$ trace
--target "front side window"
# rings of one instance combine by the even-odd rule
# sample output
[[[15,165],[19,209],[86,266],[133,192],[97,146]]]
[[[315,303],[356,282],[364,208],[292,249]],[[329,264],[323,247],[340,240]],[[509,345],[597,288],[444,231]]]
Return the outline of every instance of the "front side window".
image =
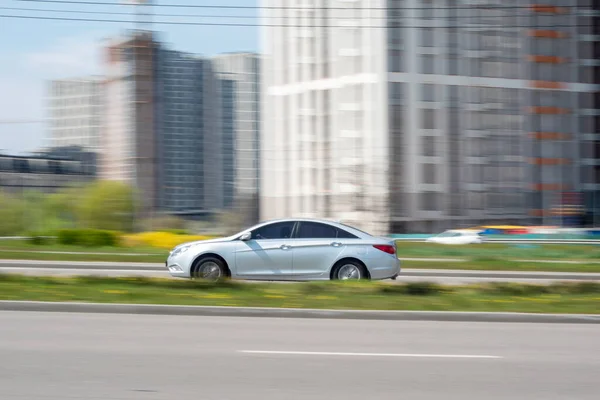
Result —
[[[286,239],[291,238],[292,233],[294,225],[294,222],[280,222],[263,226],[256,229],[252,232],[252,239],[256,240],[273,239]]]

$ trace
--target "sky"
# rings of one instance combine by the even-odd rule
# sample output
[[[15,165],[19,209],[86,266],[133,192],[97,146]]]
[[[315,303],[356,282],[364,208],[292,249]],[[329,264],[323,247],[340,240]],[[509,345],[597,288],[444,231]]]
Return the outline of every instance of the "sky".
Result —
[[[116,36],[128,29],[135,28],[133,16],[107,13],[131,13],[134,9],[128,1],[98,0],[93,2],[107,4],[83,4],[91,0],[74,0],[70,3],[45,1],[3,0],[0,4],[0,154],[21,154],[31,152],[48,145],[49,130],[45,120],[47,116],[45,98],[48,80],[102,74],[102,44],[104,39]],[[260,0],[153,0],[160,7],[151,7],[154,12],[152,29],[160,33],[160,39],[173,49],[209,56],[225,52],[246,51],[259,51],[259,27],[211,26],[198,24],[258,24],[259,9],[213,8],[193,8],[171,7],[167,5],[255,7]],[[7,18],[6,15],[35,16],[46,17],[115,20],[119,23]],[[160,21],[169,21],[194,23],[198,25],[170,25],[156,23]],[[186,17],[162,16],[158,14],[178,14]],[[20,121],[39,121],[35,123],[13,123]]]

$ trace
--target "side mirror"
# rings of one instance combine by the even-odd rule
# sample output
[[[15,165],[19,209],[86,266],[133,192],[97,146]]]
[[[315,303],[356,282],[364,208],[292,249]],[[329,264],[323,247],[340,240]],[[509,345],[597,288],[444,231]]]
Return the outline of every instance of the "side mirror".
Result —
[[[252,236],[251,232],[246,232],[240,236],[239,240],[244,241],[248,241],[250,240]]]

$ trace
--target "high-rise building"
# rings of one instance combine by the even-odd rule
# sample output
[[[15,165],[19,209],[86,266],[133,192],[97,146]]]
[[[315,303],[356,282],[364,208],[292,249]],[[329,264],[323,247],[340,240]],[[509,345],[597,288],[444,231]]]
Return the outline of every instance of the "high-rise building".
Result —
[[[234,209],[239,212],[243,219],[245,224],[252,224],[258,221],[259,158],[260,78],[260,59],[257,54],[249,53],[231,53],[216,56],[212,58],[212,64],[219,82],[221,129],[222,133],[224,202],[225,207]]]
[[[492,222],[546,223],[558,212],[565,191],[580,193],[597,189],[598,180],[589,169],[595,165],[594,154],[582,154],[580,145],[595,140],[593,93],[597,90],[593,76],[598,69],[595,58],[595,10],[576,1],[525,2],[518,0],[481,2],[466,0],[459,3],[441,0],[320,1],[288,7],[272,0],[263,0],[266,21],[263,30],[265,61],[262,70],[264,110],[262,114],[261,189],[261,219],[294,216],[316,216],[340,219],[379,233],[416,231],[431,232],[446,228]]]
[[[102,141],[103,150],[100,159],[100,175],[102,179],[122,181],[133,186],[140,198],[141,215],[146,215],[159,207],[159,198],[158,175],[161,167],[157,155],[157,133],[155,117],[155,109],[157,108],[155,71],[158,46],[151,32],[140,31],[110,41],[107,47],[107,57],[105,67],[106,83],[105,87],[106,95]]]
[[[161,163],[160,180],[160,202],[159,206],[162,210],[176,212],[190,212],[205,209],[204,178],[205,163],[204,140],[206,134],[204,105],[205,87],[204,77],[206,65],[205,61],[188,54],[161,48],[157,53],[156,78],[156,97],[155,118],[158,144],[157,151]]]
[[[158,41],[151,32],[136,32],[109,45],[110,60],[107,66],[105,144],[101,171],[106,179],[124,180],[137,187],[145,202],[144,209],[178,214],[199,215],[233,207],[236,202],[237,188],[247,188],[236,183],[238,179],[257,190],[257,172],[239,171],[238,165],[243,166],[246,160],[238,161],[238,153],[249,158],[241,149],[256,149],[256,125],[258,110],[257,99],[242,91],[257,93],[258,89],[246,82],[257,82],[257,71],[251,55],[240,55],[240,64],[226,56],[215,60],[173,50]],[[247,121],[254,121],[255,125],[248,129]],[[247,176],[254,177],[252,182],[242,178]]]
[[[51,147],[78,146],[97,153],[100,149],[100,139],[104,97],[104,80],[100,77],[86,77],[73,79],[54,80],[49,83],[47,94],[47,101],[49,117]]]

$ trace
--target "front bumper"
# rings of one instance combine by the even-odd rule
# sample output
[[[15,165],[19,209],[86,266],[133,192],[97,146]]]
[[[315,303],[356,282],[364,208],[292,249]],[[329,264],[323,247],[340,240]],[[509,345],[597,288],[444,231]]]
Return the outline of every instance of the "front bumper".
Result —
[[[174,277],[189,278],[190,276],[189,262],[187,254],[178,255],[174,257],[169,256],[165,262],[165,266],[167,269],[170,275]]]

